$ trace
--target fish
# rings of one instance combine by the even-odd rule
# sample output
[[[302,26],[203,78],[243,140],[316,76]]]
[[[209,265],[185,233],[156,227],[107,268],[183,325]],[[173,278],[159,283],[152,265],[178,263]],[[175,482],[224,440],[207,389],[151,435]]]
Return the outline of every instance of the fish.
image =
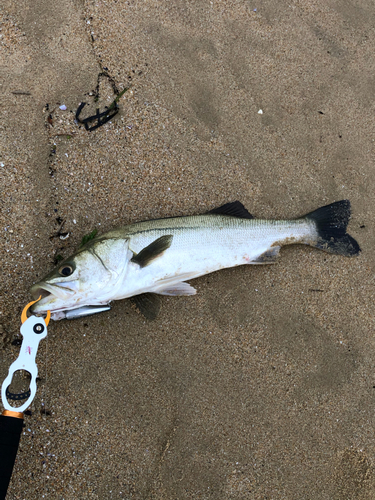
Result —
[[[177,296],[187,296],[196,294],[196,289],[187,282],[200,276],[226,268],[249,264],[253,265],[274,264],[277,260],[282,246],[294,244],[306,244],[330,253],[351,257],[359,254],[361,250],[357,241],[346,232],[351,213],[350,200],[341,200],[322,207],[301,217],[291,220],[263,220],[254,218],[239,201],[231,202],[201,215],[175,217],[143,221],[112,230],[87,242],[76,253],[65,259],[39,282],[33,285],[30,290],[34,299],[41,297],[31,308],[32,314],[43,315],[50,311],[52,320],[77,318],[109,310],[113,301],[130,298],[147,319],[155,319],[160,309],[160,295]]]

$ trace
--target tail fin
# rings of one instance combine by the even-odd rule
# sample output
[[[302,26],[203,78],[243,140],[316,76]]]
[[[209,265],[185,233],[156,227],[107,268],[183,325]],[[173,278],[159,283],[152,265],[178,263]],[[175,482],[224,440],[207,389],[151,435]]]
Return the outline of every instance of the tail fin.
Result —
[[[314,246],[328,252],[348,256],[356,256],[361,250],[356,240],[346,233],[346,229],[351,215],[350,200],[342,200],[320,208],[306,215],[304,218],[315,222],[318,235],[318,240]]]

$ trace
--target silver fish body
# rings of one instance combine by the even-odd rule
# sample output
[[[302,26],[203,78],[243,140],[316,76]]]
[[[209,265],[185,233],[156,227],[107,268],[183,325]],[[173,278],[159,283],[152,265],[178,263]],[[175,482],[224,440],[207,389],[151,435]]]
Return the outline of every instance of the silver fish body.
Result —
[[[134,297],[139,308],[150,318],[155,316],[158,308],[154,295],[195,295],[195,289],[185,281],[225,268],[248,264],[274,263],[281,247],[290,244],[308,244],[330,252],[351,256],[360,252],[357,242],[345,232],[350,216],[350,203],[346,200],[321,208],[301,218],[293,220],[255,220],[239,202],[228,204],[207,214],[201,215],[154,220],[137,223],[111,231],[89,242],[33,287],[31,291],[36,299],[41,293],[43,298],[33,306],[33,314],[43,314],[50,309],[52,319],[72,318],[80,316],[100,312],[110,301]]]

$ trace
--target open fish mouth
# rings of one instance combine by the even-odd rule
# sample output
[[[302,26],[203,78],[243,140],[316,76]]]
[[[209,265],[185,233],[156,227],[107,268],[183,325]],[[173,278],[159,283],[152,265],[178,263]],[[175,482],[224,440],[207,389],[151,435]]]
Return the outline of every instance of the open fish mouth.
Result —
[[[37,300],[40,296],[42,300],[43,299],[52,295],[52,293],[44,288],[38,287],[39,288],[34,288],[31,293],[33,297],[34,300]]]
[[[36,301],[40,296],[41,298],[38,303],[38,308],[43,305],[50,303],[54,299],[66,300],[71,299],[75,292],[72,288],[68,287],[72,283],[61,283],[54,285],[44,283],[42,284],[38,283],[31,288],[31,294]]]
[[[45,283],[38,283],[31,288],[31,293],[35,300],[40,299],[30,307],[30,313],[44,316],[49,310],[51,313],[51,319],[55,320],[68,319],[74,319],[110,310],[111,306],[106,302],[95,304],[82,305],[74,297],[77,292],[71,288],[76,288],[76,282],[61,282],[53,285]]]

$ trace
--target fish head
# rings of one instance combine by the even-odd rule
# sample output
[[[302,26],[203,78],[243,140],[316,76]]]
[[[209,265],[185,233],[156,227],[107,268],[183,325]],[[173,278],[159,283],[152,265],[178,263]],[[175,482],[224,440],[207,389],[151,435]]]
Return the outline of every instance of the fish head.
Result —
[[[30,291],[35,300],[41,296],[42,298],[32,306],[30,310],[32,314],[46,314],[48,310],[51,311],[51,319],[58,319],[65,317],[62,312],[88,305],[97,305],[106,304],[112,299],[122,282],[129,261],[133,255],[129,248],[129,241],[124,238],[107,238],[103,237],[92,240],[82,247],[74,254],[63,261],[39,282],[32,286]]]

